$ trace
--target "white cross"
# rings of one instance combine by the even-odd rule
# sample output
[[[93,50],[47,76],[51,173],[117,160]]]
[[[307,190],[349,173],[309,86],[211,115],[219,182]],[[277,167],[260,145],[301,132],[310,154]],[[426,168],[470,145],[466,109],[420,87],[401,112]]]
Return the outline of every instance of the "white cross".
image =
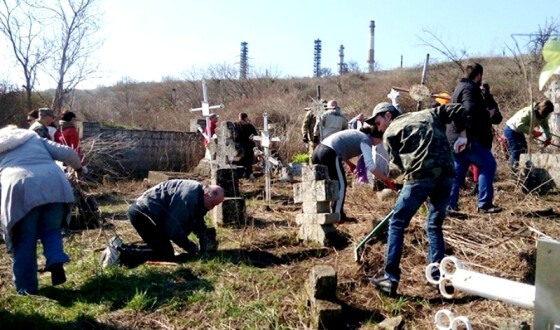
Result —
[[[271,201],[270,186],[270,162],[277,163],[277,160],[271,157],[269,148],[270,146],[270,142],[277,142],[281,141],[281,137],[270,137],[270,132],[268,128],[268,114],[265,112],[263,115],[263,129],[260,136],[253,137],[253,140],[258,141],[264,149],[264,159],[265,169],[264,167],[265,175],[265,198],[267,201]]]
[[[209,119],[212,113],[211,114],[210,110],[221,109],[225,108],[223,104],[210,106],[208,101],[207,86],[205,80],[202,80],[203,99],[201,108],[191,108],[190,111],[193,112],[201,111],[205,119],[206,125],[206,130],[210,133],[209,129],[210,125]],[[202,134],[204,138],[209,142],[212,136],[207,136],[204,132],[200,126],[198,129]]]

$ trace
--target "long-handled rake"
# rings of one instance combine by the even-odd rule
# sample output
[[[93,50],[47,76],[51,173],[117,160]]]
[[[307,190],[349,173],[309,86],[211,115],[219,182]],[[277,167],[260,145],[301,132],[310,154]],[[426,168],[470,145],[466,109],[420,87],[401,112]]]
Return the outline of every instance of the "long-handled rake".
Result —
[[[357,263],[358,262],[360,261],[360,257],[359,250],[361,248],[369,241],[370,241],[373,236],[381,230],[386,227],[387,223],[394,213],[393,209],[384,219],[380,221],[368,235],[360,242],[355,246],[353,251],[354,253],[354,259]]]

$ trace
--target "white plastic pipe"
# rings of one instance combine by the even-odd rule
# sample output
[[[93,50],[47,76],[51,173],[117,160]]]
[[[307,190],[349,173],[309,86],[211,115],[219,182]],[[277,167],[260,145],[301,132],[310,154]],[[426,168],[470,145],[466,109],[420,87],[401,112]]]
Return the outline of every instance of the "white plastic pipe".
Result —
[[[442,260],[440,264],[431,264],[426,267],[426,277],[429,282],[434,284],[438,284],[441,294],[448,299],[453,298],[457,291],[462,291],[466,293],[483,297],[502,301],[527,309],[534,309],[535,295],[535,287],[531,285],[491,276],[463,269],[460,261],[454,257],[447,257]],[[432,275],[432,269],[439,267],[440,273],[440,280],[435,280]],[[449,293],[445,287],[454,289],[454,293]]]
[[[455,330],[460,329],[473,330],[472,326],[468,318],[463,316],[456,317],[452,312],[446,309],[442,309],[436,313],[435,318],[436,328],[439,330]],[[461,329],[458,327],[462,325]]]

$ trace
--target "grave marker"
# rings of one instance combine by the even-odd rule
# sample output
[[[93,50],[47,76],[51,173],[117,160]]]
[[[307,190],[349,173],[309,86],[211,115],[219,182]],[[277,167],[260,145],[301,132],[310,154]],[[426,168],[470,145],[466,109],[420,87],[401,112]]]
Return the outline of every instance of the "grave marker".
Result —
[[[268,126],[268,114],[265,112],[263,115],[263,129],[261,132],[261,136],[257,136],[253,138],[254,141],[258,141],[264,150],[264,161],[265,183],[265,200],[270,202],[271,198],[270,186],[271,182],[271,169],[270,162],[276,162],[276,159],[272,159],[270,156],[270,142],[277,142],[281,140],[279,137],[270,137],[270,132]]]

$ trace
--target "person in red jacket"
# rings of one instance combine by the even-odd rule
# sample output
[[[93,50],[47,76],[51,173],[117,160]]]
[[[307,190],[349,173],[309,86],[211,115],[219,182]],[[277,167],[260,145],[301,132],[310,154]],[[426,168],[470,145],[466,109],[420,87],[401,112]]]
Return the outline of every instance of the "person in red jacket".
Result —
[[[80,148],[79,143],[80,143],[78,129],[77,131],[75,123],[77,118],[74,112],[68,111],[64,112],[59,123],[59,127],[61,134],[55,135],[55,141],[68,146],[75,150],[79,155],[83,164],[84,162],[83,155]]]

